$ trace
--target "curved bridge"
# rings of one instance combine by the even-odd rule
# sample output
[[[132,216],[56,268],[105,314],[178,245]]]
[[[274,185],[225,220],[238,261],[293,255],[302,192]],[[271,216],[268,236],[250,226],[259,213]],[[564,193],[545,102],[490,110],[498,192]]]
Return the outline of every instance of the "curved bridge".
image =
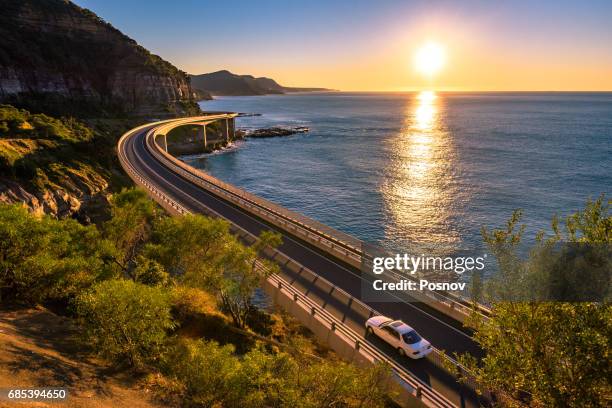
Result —
[[[283,245],[267,254],[281,265],[281,274],[271,276],[266,284],[293,300],[295,306],[308,311],[311,319],[315,319],[352,347],[361,358],[371,361],[385,361],[391,365],[401,385],[428,406],[442,407],[463,406],[479,406],[487,402],[478,398],[469,385],[460,385],[446,368],[448,363],[457,364],[439,351],[469,353],[481,358],[482,352],[461,324],[470,309],[464,302],[447,293],[432,292],[423,294],[409,302],[399,298],[397,302],[379,303],[363,302],[358,299],[363,278],[360,271],[361,263],[367,260],[367,254],[362,252],[362,243],[355,238],[230,185],[184,163],[167,153],[166,135],[171,129],[186,125],[207,124],[216,121],[226,122],[226,132],[233,130],[234,113],[216,113],[203,116],[166,120],[139,126],[124,134],[118,142],[118,153],[121,164],[130,177],[172,215],[199,213],[230,220],[232,230],[248,243],[254,242],[261,231],[271,229],[283,234]],[[365,337],[364,322],[374,314],[382,314],[403,320],[413,327],[435,346],[435,350],[424,359],[411,361],[400,359],[396,352],[376,338]]]

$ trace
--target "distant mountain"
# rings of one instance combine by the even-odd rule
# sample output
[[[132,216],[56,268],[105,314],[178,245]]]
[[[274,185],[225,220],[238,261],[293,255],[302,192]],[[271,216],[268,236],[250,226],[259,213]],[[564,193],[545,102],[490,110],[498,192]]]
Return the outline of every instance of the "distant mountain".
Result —
[[[261,77],[257,78],[251,75],[240,75],[234,74],[226,70],[222,70],[216,72],[197,75],[190,75],[193,88],[200,91],[204,91],[214,95],[229,95],[233,96],[244,95],[252,95],[281,94],[289,92],[329,91],[329,89],[323,88],[306,88],[284,87],[271,78]]]
[[[36,111],[59,114],[95,115],[137,114],[147,115],[165,113],[187,114],[198,108],[195,102],[196,96],[190,86],[188,76],[170,63],[151,53],[92,12],[66,0],[0,0],[0,103],[10,103]]]

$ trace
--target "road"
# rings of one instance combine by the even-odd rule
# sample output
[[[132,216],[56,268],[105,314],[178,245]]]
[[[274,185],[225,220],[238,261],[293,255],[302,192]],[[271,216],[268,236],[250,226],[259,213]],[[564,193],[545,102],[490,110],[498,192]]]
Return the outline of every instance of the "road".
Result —
[[[135,131],[122,145],[123,153],[134,168],[159,190],[195,213],[205,213],[207,208],[214,210],[228,220],[255,235],[264,230],[276,230],[282,234],[283,242],[279,250],[286,255],[350,294],[358,298],[361,291],[362,277],[359,270],[334,259],[302,241],[252,215],[176,174],[159,162],[150,152],[146,144],[145,136],[150,127],[146,127]],[[364,302],[381,313],[394,318],[402,320],[414,328],[437,348],[451,353],[468,353],[481,358],[482,352],[471,337],[469,331],[452,319],[420,303],[402,301],[380,303]],[[424,382],[459,406],[475,407],[480,405],[476,396],[464,386],[458,384],[452,376],[429,358],[418,360],[400,359],[398,355],[396,361],[404,366]],[[346,304],[335,297],[334,293],[319,285],[314,277],[294,273],[282,267],[281,276],[342,320],[348,326],[365,335],[364,324],[368,316],[358,314]],[[376,338],[369,338],[370,342],[391,355],[396,355],[395,350],[389,350],[388,346]]]

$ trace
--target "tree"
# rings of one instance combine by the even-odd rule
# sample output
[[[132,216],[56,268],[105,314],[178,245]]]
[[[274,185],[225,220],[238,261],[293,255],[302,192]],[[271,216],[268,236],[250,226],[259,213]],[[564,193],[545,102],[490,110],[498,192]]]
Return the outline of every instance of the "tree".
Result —
[[[598,200],[587,202],[586,209],[566,217],[564,232],[557,218],[553,219],[551,237],[539,232],[535,244],[526,257],[522,257],[518,249],[524,227],[517,226],[521,213],[515,213],[504,229],[483,232],[485,241],[498,260],[500,273],[485,286],[485,299],[491,306],[491,315],[487,318],[474,314],[469,322],[475,330],[474,338],[487,354],[480,363],[468,355],[459,356],[459,361],[468,367],[482,388],[492,390],[503,405],[546,407],[551,406],[590,407],[607,406],[612,390],[609,381],[612,376],[612,366],[610,362],[610,340],[612,336],[612,308],[607,300],[610,281],[610,246],[612,235],[612,219],[609,214],[609,204],[602,195]],[[567,276],[580,277],[583,270],[587,277],[601,278],[607,274],[604,290],[594,291],[590,290],[567,293]],[[575,299],[576,294],[599,296],[599,300],[571,302],[564,299]],[[575,244],[581,244],[580,250],[576,250]],[[560,292],[564,296],[558,301]],[[592,275],[591,270],[599,271]]]
[[[161,287],[152,287],[122,279],[105,281],[96,285],[85,293],[76,298],[76,309],[84,324],[86,331],[86,335],[91,343],[101,355],[115,362],[120,362],[127,359],[129,365],[138,367],[149,361],[153,361],[160,357],[167,335],[167,331],[174,328],[175,324],[171,316],[171,300],[169,294]]]
[[[236,244],[236,238],[229,233],[229,224],[225,221],[198,215],[186,215],[182,217],[162,219],[155,225],[151,241],[145,248],[144,254],[164,267],[172,276],[179,277],[183,282],[209,290],[219,278],[221,269],[221,264],[225,257],[228,249]]]
[[[125,189],[111,198],[111,219],[105,223],[103,228],[105,235],[110,241],[115,243],[115,252],[112,259],[118,265],[125,277],[135,280],[134,272],[138,265],[139,256],[150,237],[154,222],[161,218],[162,212],[154,202],[148,198],[146,192],[140,189]]]
[[[72,220],[56,220],[48,216],[36,217],[29,213],[25,208],[18,206],[0,205],[0,299],[8,299],[34,303],[49,300],[66,300],[98,280],[111,277],[114,272],[104,260],[112,250],[108,241],[103,240],[94,226],[83,226]]]
[[[280,244],[281,240],[280,235],[269,231],[263,231],[260,236],[258,241],[249,248],[236,241],[229,246],[222,261],[223,269],[223,278],[218,281],[218,291],[222,309],[228,313],[237,327],[244,328],[247,324],[248,318],[252,311],[252,300],[255,290],[260,286],[263,279],[278,271],[278,265],[264,257],[264,252]]]
[[[257,242],[250,247],[244,246],[229,230],[229,224],[225,221],[197,215],[188,215],[183,217],[162,219],[155,225],[151,242],[145,248],[145,256],[159,263],[173,276],[177,277],[185,284],[218,293],[222,309],[228,313],[237,327],[244,328],[253,309],[252,298],[262,279],[278,270],[278,266],[265,258],[265,252],[279,245],[281,241],[280,235],[269,231],[263,231]]]

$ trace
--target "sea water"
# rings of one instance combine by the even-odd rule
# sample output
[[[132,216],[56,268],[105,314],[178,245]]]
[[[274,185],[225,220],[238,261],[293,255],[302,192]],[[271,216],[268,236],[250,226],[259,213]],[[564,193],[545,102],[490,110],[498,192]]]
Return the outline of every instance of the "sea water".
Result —
[[[309,133],[277,138],[247,140],[234,149],[221,154],[190,158],[189,162],[223,180],[366,241],[394,251],[404,251],[416,243],[422,248],[449,247],[478,254],[486,251],[481,234],[481,228],[502,227],[515,209],[522,209],[526,240],[531,240],[538,230],[549,229],[553,214],[563,216],[582,208],[589,197],[596,198],[604,192],[609,199],[612,188],[612,93],[422,93],[323,93],[233,97],[221,97],[200,104],[204,110],[258,113],[262,116],[238,118],[237,127],[308,126]]]

